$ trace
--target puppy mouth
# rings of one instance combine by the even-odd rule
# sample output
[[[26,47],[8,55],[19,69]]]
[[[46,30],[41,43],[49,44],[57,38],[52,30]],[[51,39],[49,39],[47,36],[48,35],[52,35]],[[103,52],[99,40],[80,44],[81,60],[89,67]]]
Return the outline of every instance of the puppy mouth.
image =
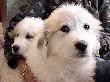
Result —
[[[18,52],[11,52],[15,55],[13,56],[19,57],[23,57],[23,54]]]

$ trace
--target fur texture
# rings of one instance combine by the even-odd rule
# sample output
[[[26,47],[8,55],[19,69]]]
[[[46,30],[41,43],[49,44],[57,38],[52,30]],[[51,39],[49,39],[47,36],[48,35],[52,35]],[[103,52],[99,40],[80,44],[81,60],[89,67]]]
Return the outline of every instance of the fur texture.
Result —
[[[100,23],[100,21],[96,20],[88,11],[80,6],[70,5],[65,5],[67,6],[63,6],[57,9],[51,14],[49,18],[45,20],[44,25],[44,32],[41,33],[46,33],[46,37],[44,39],[43,47],[39,49],[40,48],[36,47],[38,44],[39,39],[44,36],[43,34],[36,38],[36,41],[32,43],[28,52],[26,52],[25,56],[27,59],[26,61],[28,65],[29,65],[33,72],[38,78],[41,82],[94,82],[93,77],[94,75],[95,77],[95,73],[94,71],[96,67],[96,63],[93,57],[93,53],[94,55],[98,50],[100,48],[99,41],[99,30],[101,30]],[[81,41],[85,41],[87,44],[87,46],[86,53],[80,53],[80,52],[75,46],[76,42],[77,43]],[[63,27],[66,25],[66,27],[69,27],[66,30],[66,32],[62,32],[65,31]],[[89,29],[85,28],[85,24],[89,26]],[[47,47],[45,46],[48,41]],[[80,56],[83,55],[83,57]],[[69,32],[68,30],[69,28]]]
[[[44,25],[43,27],[43,23],[41,20],[37,21],[37,22],[25,19],[18,24],[15,29],[15,36],[14,43],[12,47],[15,45],[19,45],[19,49],[16,53],[21,54],[26,58],[26,62],[30,67],[35,76],[42,82],[94,82],[93,77],[95,74],[94,70],[96,67],[96,63],[93,57],[93,55],[97,52],[100,47],[99,42],[99,30],[101,29],[100,24],[100,22],[93,17],[88,11],[80,6],[71,5],[67,5],[61,7],[57,9],[51,14],[49,18],[44,21]],[[75,44],[80,43],[78,42],[83,41],[87,43],[87,47],[84,53],[80,53],[80,51],[76,48]],[[32,35],[33,38],[27,40],[26,37],[27,33]],[[41,28],[44,27],[44,29],[42,30],[36,30],[37,26]]]
[[[14,37],[14,42],[12,46],[13,47],[15,45],[19,47],[19,50],[15,52],[13,49],[13,53],[15,54],[18,54],[23,55],[25,51],[26,53],[30,47],[31,43],[35,40],[35,37],[37,37],[39,33],[40,33],[43,28],[43,21],[41,19],[37,18],[31,18],[27,17],[18,23],[13,31],[13,35],[10,36],[13,37]],[[2,49],[0,52],[0,82],[25,82],[23,78],[22,80],[22,76],[18,69],[19,68],[15,69],[12,69],[8,67],[7,62],[3,54],[4,50]]]
[[[13,53],[18,54],[25,54],[23,53],[28,51],[31,44],[34,39],[35,41],[35,37],[40,33],[43,28],[43,21],[41,19],[37,18],[33,18],[35,17],[31,18],[25,18],[24,20],[17,24],[16,28],[14,30],[14,34],[15,32],[14,37],[14,42],[12,46],[12,47],[16,45],[17,46],[19,47],[19,50],[16,52],[13,51]]]

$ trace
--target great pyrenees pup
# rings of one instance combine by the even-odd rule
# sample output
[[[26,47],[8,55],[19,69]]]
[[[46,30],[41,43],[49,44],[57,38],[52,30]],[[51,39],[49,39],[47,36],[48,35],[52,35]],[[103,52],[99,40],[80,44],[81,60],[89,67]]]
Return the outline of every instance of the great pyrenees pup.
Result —
[[[44,31],[45,37],[44,41],[42,37],[40,40],[40,38],[36,40],[36,45],[33,41],[33,44],[25,55],[25,56],[27,59],[26,61],[32,70],[35,76],[39,78],[37,79],[42,82],[94,82],[93,76],[95,76],[95,73],[96,63],[93,56],[97,53],[98,49],[100,48],[99,39],[100,34],[99,30],[101,30],[100,23],[100,22],[93,17],[88,11],[80,6],[70,5],[65,5],[67,6],[63,6],[57,9],[51,14],[49,18],[47,18],[44,22]],[[40,48],[39,45],[39,41],[41,42]],[[47,47],[47,55],[46,52],[46,45]],[[40,50],[41,48],[41,52],[36,51],[39,50]],[[34,65],[31,64],[34,63]]]
[[[43,22],[44,21],[39,18],[34,18],[26,17],[26,18],[19,22],[16,26],[13,31],[14,31],[13,34],[14,32],[13,36],[14,38],[14,42],[12,46],[13,51],[11,51],[15,54],[23,55],[25,51],[26,52],[31,48],[29,48],[32,43],[32,42],[36,41],[36,37],[39,37],[39,34],[42,30],[44,26]],[[3,48],[0,52],[0,82],[24,82],[24,78],[23,80],[22,75],[19,71],[17,67],[17,69],[12,69],[8,67],[7,62],[3,54]]]
[[[16,26],[15,31],[14,42],[12,46],[13,48],[13,53],[17,54],[21,54],[25,57],[26,61],[34,75],[35,76],[37,77],[39,81],[44,82],[95,82],[93,78],[95,75],[96,62],[94,59],[94,53],[95,55],[100,47],[99,40],[100,33],[99,30],[101,30],[100,23],[100,22],[93,17],[88,11],[80,6],[70,5],[64,5],[66,6],[62,6],[54,11],[50,16],[50,17],[45,20],[43,26],[43,21],[39,19],[35,21],[33,17],[31,21],[30,18],[26,18],[22,21]],[[4,78],[2,82],[14,82],[12,81],[4,81]],[[4,72],[8,73],[7,70]],[[23,81],[19,81],[17,82],[22,82]],[[16,82],[18,81],[16,80],[17,81],[13,80]],[[40,29],[40,30],[37,29],[41,28]],[[18,79],[19,78],[14,78],[17,79]]]

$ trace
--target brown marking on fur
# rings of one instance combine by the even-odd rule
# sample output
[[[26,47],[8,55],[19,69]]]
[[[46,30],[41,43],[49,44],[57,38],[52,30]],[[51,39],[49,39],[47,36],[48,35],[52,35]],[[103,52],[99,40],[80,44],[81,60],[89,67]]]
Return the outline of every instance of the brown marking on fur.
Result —
[[[38,49],[42,49],[44,42],[44,41],[41,37],[38,41],[37,47]]]

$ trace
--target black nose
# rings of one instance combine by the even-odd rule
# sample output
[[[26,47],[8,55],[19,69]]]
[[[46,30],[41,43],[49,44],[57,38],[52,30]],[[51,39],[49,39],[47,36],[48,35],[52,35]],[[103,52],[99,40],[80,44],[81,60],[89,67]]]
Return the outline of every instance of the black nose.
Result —
[[[16,52],[19,50],[19,46],[15,45],[13,47],[13,51]]]
[[[84,52],[86,51],[87,47],[87,43],[85,41],[81,41],[77,43],[76,42],[75,46],[79,51]]]

